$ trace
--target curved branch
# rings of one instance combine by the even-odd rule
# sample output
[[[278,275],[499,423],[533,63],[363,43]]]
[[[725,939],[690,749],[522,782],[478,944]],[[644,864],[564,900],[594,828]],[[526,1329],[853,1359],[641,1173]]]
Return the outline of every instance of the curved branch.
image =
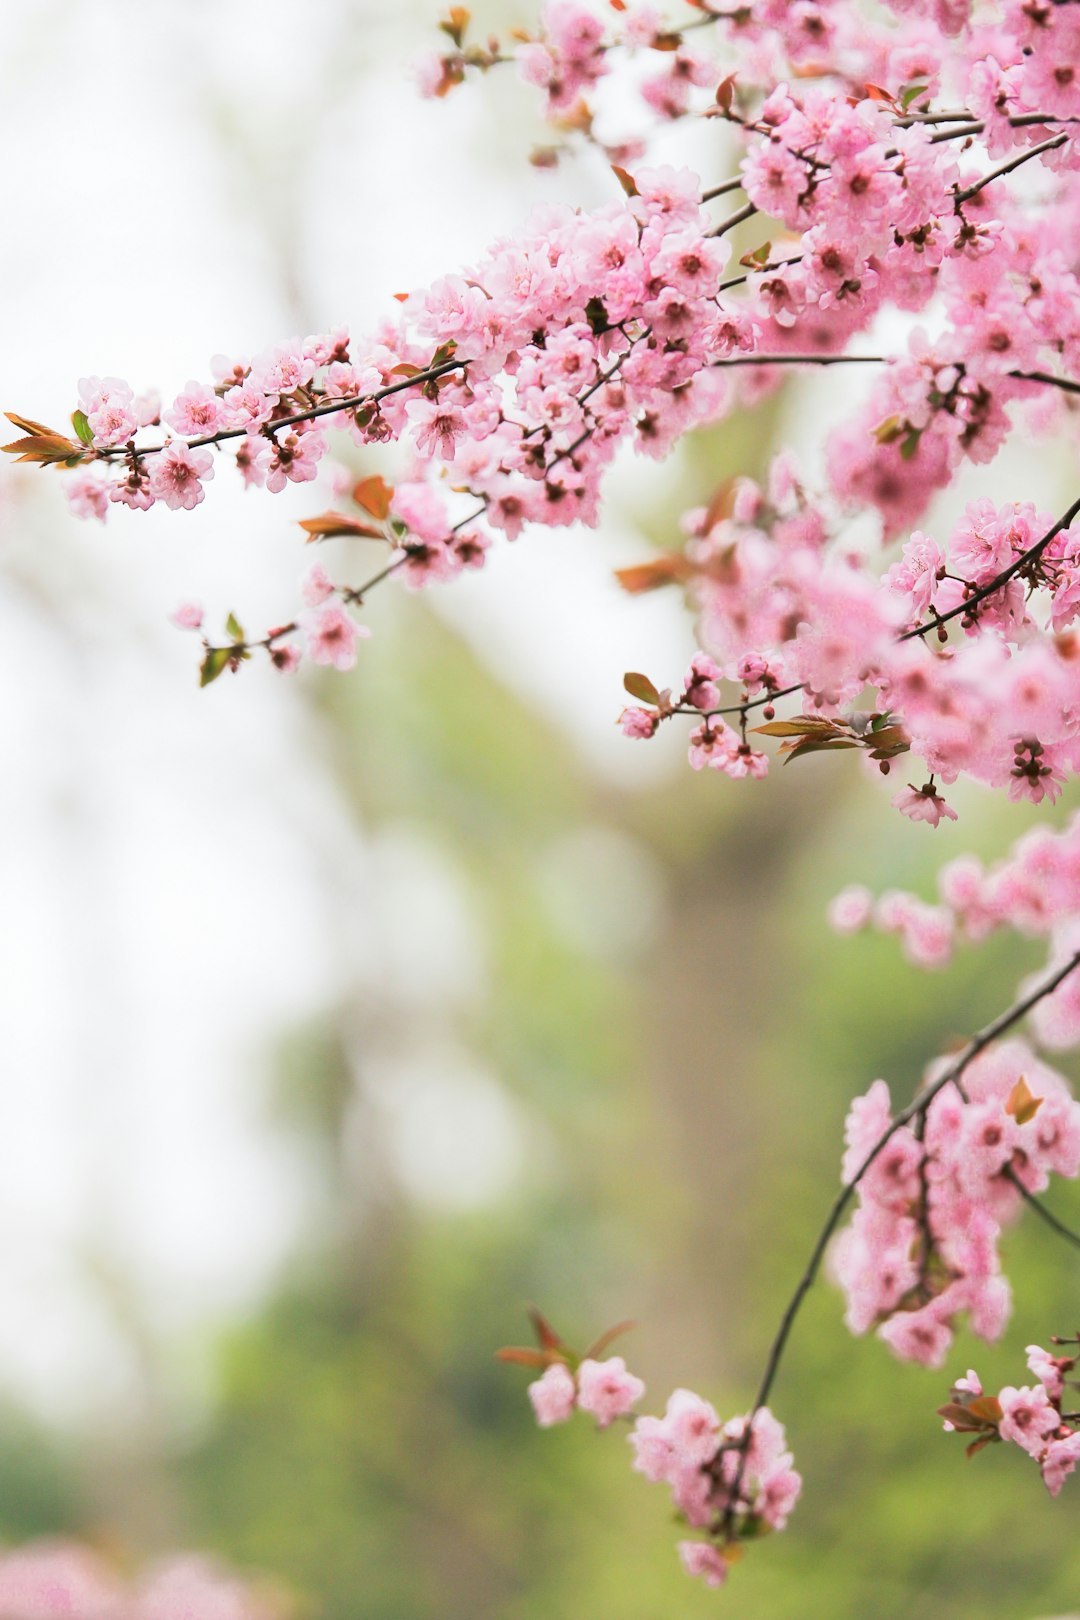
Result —
[[[737,1498],[754,1419],[767,1402],[780,1367],[783,1355],[801,1305],[817,1276],[828,1245],[861,1180],[898,1130],[926,1112],[933,1099],[948,1085],[957,1082],[971,1062],[987,1047],[1026,1015],[1080,965],[1080,951],[1076,952],[1044,980],[971,1038],[956,1058],[895,1117],[871,1148],[849,1180],[843,1183],[824,1221],[774,1337],[744,1435],[740,1465],[732,1490],[732,1501]],[[1050,1213],[1039,1207],[1044,1218]]]

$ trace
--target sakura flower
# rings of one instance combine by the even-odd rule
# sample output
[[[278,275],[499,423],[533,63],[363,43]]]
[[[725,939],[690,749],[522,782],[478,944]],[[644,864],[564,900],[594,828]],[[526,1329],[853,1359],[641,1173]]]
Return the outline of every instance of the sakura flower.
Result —
[[[265,477],[266,488],[274,493],[280,493],[288,482],[308,482],[317,476],[319,461],[326,452],[327,446],[323,433],[314,425],[304,424],[294,429],[272,435],[271,454]]]
[[[270,646],[268,650],[271,661],[276,668],[284,673],[295,673],[301,664],[302,656],[299,648],[295,643],[290,641]]]
[[[717,1548],[708,1542],[682,1541],[678,1545],[678,1551],[687,1573],[702,1579],[708,1587],[717,1588],[725,1583],[730,1567],[728,1562]]]
[[[222,424],[224,414],[221,403],[212,389],[194,380],[190,380],[163,418],[175,431],[185,437],[201,437],[213,435]]]
[[[105,523],[110,503],[110,488],[95,472],[79,470],[69,478],[65,486],[65,494],[72,511],[77,517]]]
[[[625,736],[635,739],[647,739],[655,735],[659,722],[656,712],[634,707],[627,707],[621,713],[619,723]]]
[[[601,1362],[589,1359],[583,1360],[578,1370],[578,1406],[595,1417],[599,1428],[606,1428],[617,1418],[627,1414],[644,1393],[645,1383],[628,1371],[622,1357],[613,1357]]]
[[[1027,1349],[1027,1364],[1031,1372],[1035,1375],[1051,1401],[1059,1401],[1064,1391],[1063,1367],[1070,1364],[1054,1357],[1037,1345],[1029,1345]]]
[[[335,594],[336,586],[322,565],[314,562],[307,571],[301,583],[301,594],[307,607],[316,607]]]
[[[87,419],[95,444],[106,447],[126,442],[133,437],[140,423],[133,392],[129,384],[121,379],[110,377],[103,379],[95,376],[79,379],[79,403]]]
[[[1055,1497],[1059,1494],[1065,1479],[1069,1477],[1080,1463],[1080,1429],[1059,1439],[1051,1440],[1046,1447],[1041,1464],[1042,1477],[1049,1493]]]
[[[545,1428],[568,1421],[574,1411],[576,1400],[576,1390],[574,1377],[563,1362],[553,1362],[546,1369],[540,1378],[528,1386],[528,1393],[538,1424]]]
[[[204,612],[202,605],[196,602],[186,602],[179,605],[171,616],[173,623],[179,628],[198,631],[203,626]]]
[[[911,783],[892,798],[892,804],[912,820],[926,822],[933,827],[938,826],[942,818],[957,820],[957,814],[946,802],[932,783],[928,783],[918,790]]]
[[[697,653],[693,658],[684,683],[684,700],[692,706],[700,710],[714,709],[719,703],[719,690],[716,683],[721,677],[721,671],[714,661],[704,653]]]
[[[835,896],[829,905],[827,915],[830,926],[839,933],[846,934],[858,932],[869,923],[873,908],[871,892],[863,885],[850,885]]]
[[[170,441],[161,452],[154,456],[151,463],[150,480],[150,492],[172,510],[193,510],[205,497],[204,483],[214,477],[213,457],[208,451],[193,451],[178,441]]]
[[[469,425],[463,409],[448,403],[421,399],[409,401],[407,412],[416,434],[416,448],[423,455],[440,457],[443,461],[452,462],[455,458],[458,442],[466,437],[469,431]]]
[[[304,615],[301,621],[305,634],[308,654],[316,664],[331,666],[342,672],[352,669],[356,660],[356,647],[358,640],[370,636],[370,630],[354,621],[341,603],[332,600]]]
[[[1052,1405],[1044,1388],[1039,1384],[1035,1389],[1006,1387],[999,1392],[998,1399],[1004,1413],[999,1423],[999,1432],[1003,1440],[1014,1442],[1036,1458],[1044,1451],[1046,1437],[1058,1428],[1061,1416]]]

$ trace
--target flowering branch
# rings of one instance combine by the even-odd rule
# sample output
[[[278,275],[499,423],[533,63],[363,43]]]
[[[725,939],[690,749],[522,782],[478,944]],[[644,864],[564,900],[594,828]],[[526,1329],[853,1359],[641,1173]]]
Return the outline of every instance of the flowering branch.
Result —
[[[807,1263],[785,1310],[771,1346],[755,1400],[754,1412],[767,1404],[791,1332],[803,1301],[816,1278],[827,1247],[860,1183],[896,1134],[912,1121],[924,1116],[933,1100],[948,1086],[956,1084],[974,1059],[1054,991],[1080,964],[1079,950],[1033,989],[973,1036],[954,1060],[896,1115],[862,1159],[854,1173],[843,1182],[811,1250]]]
[[[405,391],[433,383],[455,371],[467,371],[467,361],[449,359],[424,369],[409,368],[409,375],[376,390],[350,396],[332,398],[306,409],[275,415],[265,423],[263,431],[270,436],[294,426],[379,404],[386,399]],[[129,458],[140,460],[160,454],[169,448],[168,442],[138,448],[133,441],[126,445],[95,447],[94,456],[105,461]],[[221,429],[185,440],[188,450],[217,445],[229,440],[244,437],[250,433],[250,426]]]

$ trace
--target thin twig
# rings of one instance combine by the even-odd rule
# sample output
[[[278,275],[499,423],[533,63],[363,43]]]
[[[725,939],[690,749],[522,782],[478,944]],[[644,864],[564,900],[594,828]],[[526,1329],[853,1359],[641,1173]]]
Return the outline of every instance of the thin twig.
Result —
[[[1030,160],[1062,146],[1068,138],[1063,132],[1033,147],[1028,148],[990,171],[975,183],[954,195],[954,204],[960,206],[972,199],[988,185],[1017,169]]]
[[[273,419],[261,425],[273,432],[325,416],[357,409],[366,404],[378,404],[384,399],[404,390],[436,380],[456,369],[464,369],[468,362],[461,360],[449,360],[436,367],[431,367],[374,392],[331,400],[304,411]],[[249,436],[256,430],[251,426],[241,428],[225,429],[208,435],[179,441],[191,449],[204,447],[235,438]],[[138,459],[162,453],[167,447],[164,443],[144,448],[120,446],[97,449],[97,459],[114,460],[134,455]]]
[[[1073,1246],[1080,1249],[1080,1233],[1073,1230],[1060,1220],[1050,1209],[1045,1206],[1038,1196],[1025,1187],[1011,1165],[1004,1170],[1005,1176],[1021,1194],[1024,1200],[1049,1227]]]

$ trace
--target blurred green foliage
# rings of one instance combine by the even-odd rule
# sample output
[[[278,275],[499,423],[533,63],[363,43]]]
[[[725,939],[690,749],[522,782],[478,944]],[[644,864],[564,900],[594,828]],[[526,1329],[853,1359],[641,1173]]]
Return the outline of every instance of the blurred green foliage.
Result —
[[[828,897],[848,879],[929,889],[938,860],[972,843],[991,854],[1025,822],[972,796],[956,834],[903,824],[846,763],[806,761],[762,788],[682,778],[651,795],[624,797],[590,779],[562,742],[476,668],[464,647],[434,621],[411,618],[373,680],[332,689],[344,778],[368,824],[407,817],[465,876],[495,964],[487,1006],[466,1018],[468,1038],[527,1112],[538,1134],[537,1166],[513,1195],[482,1212],[433,1215],[390,1191],[371,1203],[343,1170],[334,1194],[340,1219],[264,1313],[221,1347],[219,1409],[206,1440],[176,1461],[194,1537],[234,1559],[283,1572],[328,1620],[516,1617],[703,1615],[726,1603],[763,1620],[801,1616],[1016,1620],[1069,1607],[1080,1590],[1080,1553],[1069,1494],[1051,1503],[1026,1458],[1001,1450],[967,1461],[933,1415],[950,1378],[897,1364],[883,1346],[846,1335],[838,1295],[824,1283],[810,1297],[775,1396],[807,1483],[789,1534],[751,1551],[722,1597],[688,1583],[677,1568],[666,1496],[630,1472],[622,1434],[598,1437],[585,1422],[542,1436],[532,1427],[521,1370],[493,1363],[492,1348],[523,1337],[522,1303],[534,1299],[579,1343],[624,1314],[644,1319],[627,1350],[657,1398],[680,1381],[704,1389],[725,1413],[746,1407],[768,1339],[836,1183],[841,1122],[851,1095],[880,1072],[904,1099],[929,1055],[1007,1005],[1019,975],[1039,960],[1005,939],[962,952],[952,970],[929,976],[903,965],[892,940],[829,938],[822,916]],[[634,966],[618,968],[567,943],[545,909],[540,856],[553,838],[600,817],[621,828],[663,872],[668,907],[660,932]],[[1017,1312],[1001,1347],[961,1342],[949,1363],[952,1376],[974,1361],[990,1382],[1022,1381],[1024,1344],[1075,1324],[1077,1259],[1030,1219],[1006,1241]],[[307,1128],[332,1140],[339,1128],[349,1011],[337,1031],[317,1030],[291,1054],[293,1118],[300,1080],[308,1098]],[[397,657],[415,678],[387,701]]]

